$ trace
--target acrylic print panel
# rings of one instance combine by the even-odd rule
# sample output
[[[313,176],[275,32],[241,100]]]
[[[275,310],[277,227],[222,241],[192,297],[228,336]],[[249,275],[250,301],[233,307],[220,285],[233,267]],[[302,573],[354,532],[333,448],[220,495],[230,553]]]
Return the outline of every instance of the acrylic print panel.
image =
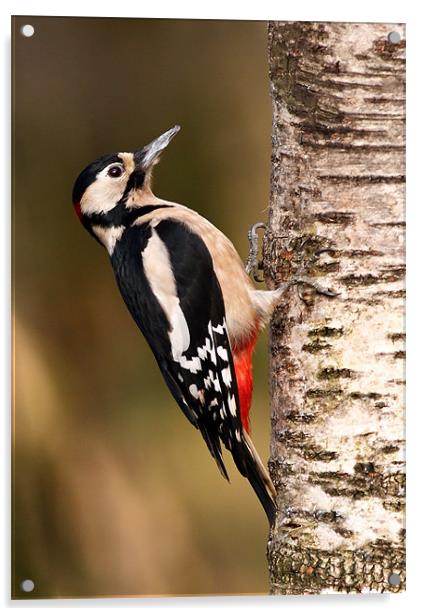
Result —
[[[13,181],[14,345],[12,597],[27,598],[400,591],[404,588],[403,348],[404,280],[404,27],[398,24],[338,24],[31,17],[13,18]],[[248,279],[243,264],[249,250],[247,230],[258,221],[267,223],[265,241],[256,227],[258,259],[250,252]],[[270,347],[257,330],[271,318]],[[251,357],[254,345],[254,396],[250,421]],[[241,261],[217,228],[233,241]]]

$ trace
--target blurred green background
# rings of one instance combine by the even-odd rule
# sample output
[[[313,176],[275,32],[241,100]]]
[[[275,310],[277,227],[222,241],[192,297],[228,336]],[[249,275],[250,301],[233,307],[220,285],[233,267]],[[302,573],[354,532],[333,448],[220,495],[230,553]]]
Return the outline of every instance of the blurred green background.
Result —
[[[224,482],[199,433],[187,422],[165,387],[153,357],[120,298],[106,252],[83,230],[72,210],[71,189],[80,170],[101,154],[138,148],[178,122],[183,128],[166,152],[155,172],[154,193],[200,211],[232,239],[243,258],[247,255],[247,227],[266,217],[270,168],[271,114],[268,78],[265,22],[254,22],[32,17],[16,17],[13,24],[14,160],[14,358],[13,571],[14,597],[47,597],[125,595],[266,593],[268,589],[266,556],[267,522],[256,496],[226,455],[232,484]],[[267,336],[262,336],[255,357],[255,391],[252,413],[253,437],[265,461],[268,457]],[[28,596],[18,588],[24,578],[35,580],[35,590]],[[36,28],[33,38],[24,38],[18,29],[27,22]]]

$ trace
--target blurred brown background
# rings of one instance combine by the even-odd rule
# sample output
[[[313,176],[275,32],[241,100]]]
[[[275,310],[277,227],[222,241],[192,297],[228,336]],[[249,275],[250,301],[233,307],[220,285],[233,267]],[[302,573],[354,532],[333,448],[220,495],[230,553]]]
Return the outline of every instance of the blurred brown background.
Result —
[[[15,313],[14,504],[13,571],[14,595],[23,598],[19,583],[27,577],[36,582],[30,597],[239,593],[267,593],[267,520],[252,490],[226,456],[232,484],[223,481],[199,433],[190,426],[167,391],[152,356],[118,294],[106,252],[83,230],[72,210],[70,190],[82,167],[104,153],[138,148],[178,122],[183,129],[166,152],[155,173],[155,193],[198,210],[232,238],[242,257],[246,256],[248,226],[266,218],[270,164],[271,109],[267,77],[266,23],[127,19],[18,17],[14,19],[13,61],[14,97],[14,309]],[[255,357],[256,386],[253,407],[253,438],[266,461],[268,455],[267,344],[263,335]],[[18,29],[27,22],[36,28],[33,38],[23,38]]]

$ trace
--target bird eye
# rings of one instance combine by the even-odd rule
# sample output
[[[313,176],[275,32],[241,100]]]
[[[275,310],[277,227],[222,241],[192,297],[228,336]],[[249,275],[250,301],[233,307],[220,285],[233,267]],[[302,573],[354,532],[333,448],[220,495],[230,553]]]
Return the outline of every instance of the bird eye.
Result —
[[[121,165],[113,165],[111,166],[110,166],[107,172],[108,177],[117,178],[121,176],[123,172],[123,169]]]

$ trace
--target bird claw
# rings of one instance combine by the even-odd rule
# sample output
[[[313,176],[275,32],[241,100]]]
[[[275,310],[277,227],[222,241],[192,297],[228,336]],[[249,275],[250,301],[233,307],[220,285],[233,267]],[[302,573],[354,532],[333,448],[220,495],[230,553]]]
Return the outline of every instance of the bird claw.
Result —
[[[263,282],[265,279],[259,276],[259,272],[263,270],[263,262],[258,260],[258,235],[257,230],[261,228],[266,230],[267,226],[264,222],[258,222],[251,226],[248,232],[249,248],[249,252],[245,266],[245,270],[248,275],[252,275],[256,282]]]
[[[280,286],[279,288],[283,293],[291,287],[295,285],[301,285],[310,287],[314,289],[316,293],[329,297],[335,297],[341,294],[330,289],[323,287],[318,283],[311,279],[304,277],[292,277],[290,280]],[[306,302],[306,298],[302,292],[298,290],[299,298]]]
[[[340,295],[340,293],[324,287],[319,284],[313,280],[305,278],[299,278],[301,279],[294,278],[291,284],[300,284],[308,286],[313,288],[318,294],[323,295],[329,297],[335,297]]]
[[[258,274],[263,271],[263,261],[258,259],[259,239],[257,229],[267,229],[267,225],[261,221],[251,226],[248,231],[249,251],[245,266],[245,270],[248,275],[253,277],[256,282],[264,282],[264,278]],[[297,285],[307,286],[313,288],[316,293],[322,295],[329,297],[338,297],[340,293],[324,287],[312,279],[301,275],[305,268],[300,268],[300,271],[287,282],[279,287],[283,292],[292,286]],[[298,289],[298,294],[303,301],[307,301],[302,292]],[[321,249],[320,253],[327,252],[327,249]],[[306,240],[304,240],[301,246],[302,247]]]

